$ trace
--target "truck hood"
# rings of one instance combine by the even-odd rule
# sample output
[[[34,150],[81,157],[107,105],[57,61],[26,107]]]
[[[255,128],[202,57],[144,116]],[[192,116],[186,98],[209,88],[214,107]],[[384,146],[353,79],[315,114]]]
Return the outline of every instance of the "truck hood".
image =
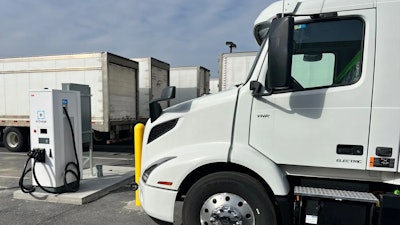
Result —
[[[236,98],[238,88],[233,88],[225,91],[214,94],[208,95],[203,96],[198,98],[180,103],[174,106],[168,108],[163,111],[161,116],[155,121],[151,123],[150,120],[146,125],[146,127],[152,127],[170,120],[172,119],[185,117],[190,116],[201,116],[196,114],[200,113],[203,115],[208,114],[215,118],[220,111],[226,111],[220,108],[220,104],[228,104],[233,108],[228,108],[226,113],[230,112],[233,116],[234,105]],[[218,107],[215,110],[214,107]]]
[[[224,144],[228,149],[231,140],[232,130],[236,100],[239,88],[235,88],[226,91],[197,98],[166,109],[158,119],[152,122],[148,119],[143,138],[143,151],[142,156],[143,168],[146,168],[146,164],[154,162],[163,157],[169,157],[174,156],[178,149],[186,148],[188,149],[208,143]]]

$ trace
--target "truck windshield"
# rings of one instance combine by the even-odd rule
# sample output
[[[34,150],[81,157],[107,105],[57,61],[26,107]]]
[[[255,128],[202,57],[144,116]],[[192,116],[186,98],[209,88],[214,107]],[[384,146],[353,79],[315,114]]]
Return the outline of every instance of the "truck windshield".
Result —
[[[331,86],[346,85],[354,83],[359,80],[361,73],[361,54],[364,32],[364,23],[359,19],[347,19],[343,20],[332,20],[309,23],[296,24],[294,28],[294,50],[292,66],[292,76],[303,89]]]

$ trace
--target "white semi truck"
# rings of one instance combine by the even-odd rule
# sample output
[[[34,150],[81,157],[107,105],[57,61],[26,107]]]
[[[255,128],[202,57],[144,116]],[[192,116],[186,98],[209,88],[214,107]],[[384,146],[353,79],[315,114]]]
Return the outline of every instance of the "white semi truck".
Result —
[[[2,133],[4,146],[11,151],[23,151],[29,149],[29,129],[30,125],[29,116],[29,89],[61,89],[63,83],[76,83],[89,85],[91,92],[91,118],[94,140],[111,142],[132,137],[132,128],[137,119],[137,87],[138,63],[129,59],[106,52],[94,53],[48,56],[13,58],[0,59],[0,100],[0,129]]]
[[[302,0],[274,2],[260,14],[255,23],[254,35],[261,48],[246,82],[237,88],[189,101],[161,111],[159,107],[153,107],[152,119],[147,122],[144,133],[141,170],[142,174],[139,185],[140,199],[144,209],[151,217],[171,223],[179,221],[173,214],[180,215],[184,225],[248,224],[255,225],[284,224],[387,225],[400,224],[400,199],[399,195],[400,178],[399,155],[400,133],[400,62],[400,25],[400,0]],[[174,97],[166,92],[161,101]],[[183,202],[182,209],[178,208],[179,202]]]

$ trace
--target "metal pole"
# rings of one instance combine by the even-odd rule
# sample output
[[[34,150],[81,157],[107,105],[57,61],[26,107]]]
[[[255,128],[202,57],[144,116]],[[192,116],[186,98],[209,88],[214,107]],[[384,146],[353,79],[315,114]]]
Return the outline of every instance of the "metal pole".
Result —
[[[90,166],[91,176],[94,176],[93,167],[93,131],[91,131],[90,134],[89,152],[89,162]]]
[[[284,17],[285,5],[285,0],[283,0],[282,3],[283,4],[282,7],[282,19]]]

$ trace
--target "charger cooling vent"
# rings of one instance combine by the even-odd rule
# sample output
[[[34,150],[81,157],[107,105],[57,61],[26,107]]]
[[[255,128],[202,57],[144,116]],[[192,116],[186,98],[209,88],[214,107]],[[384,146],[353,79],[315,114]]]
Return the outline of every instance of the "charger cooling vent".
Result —
[[[169,131],[175,127],[178,121],[178,119],[174,119],[160,124],[153,127],[149,134],[148,143],[149,143],[158,138]]]

